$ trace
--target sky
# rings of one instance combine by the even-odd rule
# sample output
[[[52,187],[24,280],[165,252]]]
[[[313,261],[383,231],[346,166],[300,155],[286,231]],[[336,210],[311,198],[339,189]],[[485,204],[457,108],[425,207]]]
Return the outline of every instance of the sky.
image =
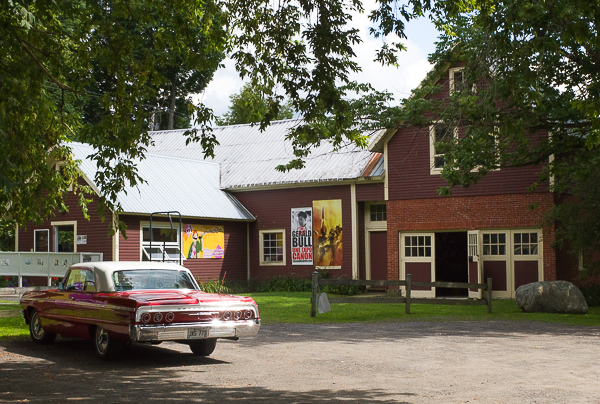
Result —
[[[428,19],[424,18],[408,23],[406,31],[408,39],[403,41],[408,49],[399,55],[399,67],[384,67],[373,61],[376,51],[381,45],[381,40],[372,38],[368,34],[369,21],[367,11],[362,14],[355,14],[353,18],[356,27],[360,29],[363,42],[355,48],[358,63],[362,68],[362,72],[354,74],[349,79],[361,82],[369,82],[377,90],[391,92],[397,101],[409,96],[411,91],[424,79],[431,66],[427,60],[427,55],[434,51],[438,33]],[[224,62],[225,66],[216,72],[213,80],[202,94],[194,96],[194,102],[201,102],[213,109],[215,116],[221,116],[226,113],[230,104],[230,96],[239,92],[244,83],[239,77],[231,60],[227,58]],[[367,0],[363,2],[365,10],[369,10],[369,5],[375,2]]]

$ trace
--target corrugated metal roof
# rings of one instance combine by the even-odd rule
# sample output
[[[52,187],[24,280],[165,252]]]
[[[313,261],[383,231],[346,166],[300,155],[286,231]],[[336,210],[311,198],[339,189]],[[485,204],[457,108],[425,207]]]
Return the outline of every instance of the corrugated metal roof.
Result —
[[[228,189],[291,183],[338,181],[359,178],[363,173],[374,155],[371,151],[349,144],[334,152],[331,144],[325,142],[314,149],[306,159],[306,165],[303,169],[286,172],[276,171],[276,166],[287,163],[294,158],[291,142],[285,139],[290,130],[302,123],[302,120],[273,121],[262,133],[258,125],[236,125],[214,128],[213,132],[219,143],[214,149],[215,157],[207,159],[221,164],[221,187]],[[155,144],[148,150],[154,153],[196,159],[204,159],[203,152],[200,143],[190,143],[186,146],[186,138],[183,130],[159,131],[150,133]],[[377,135],[379,131],[366,133],[370,136]]]
[[[253,216],[234,196],[220,189],[219,179],[220,171],[219,164],[169,156],[159,155],[148,153],[145,159],[135,162],[140,176],[147,182],[129,189],[118,194],[118,200],[121,204],[125,212],[148,214],[153,212],[178,211],[184,216],[191,217],[244,220],[255,220]],[[97,167],[95,162],[87,158],[95,151],[90,145],[78,143],[72,143],[73,157],[81,161],[80,168],[83,173],[90,181],[94,182]]]

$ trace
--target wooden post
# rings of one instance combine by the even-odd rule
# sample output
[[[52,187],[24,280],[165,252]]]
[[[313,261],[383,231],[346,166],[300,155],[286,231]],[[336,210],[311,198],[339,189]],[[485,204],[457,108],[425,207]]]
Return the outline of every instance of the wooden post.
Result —
[[[492,313],[492,278],[487,278],[487,301],[488,313]]]
[[[407,273],[406,278],[406,297],[405,310],[405,314],[410,314],[410,306],[412,282],[412,275]]]
[[[316,317],[317,307],[317,299],[318,279],[319,272],[315,270],[312,274],[312,287],[311,308],[311,317]]]

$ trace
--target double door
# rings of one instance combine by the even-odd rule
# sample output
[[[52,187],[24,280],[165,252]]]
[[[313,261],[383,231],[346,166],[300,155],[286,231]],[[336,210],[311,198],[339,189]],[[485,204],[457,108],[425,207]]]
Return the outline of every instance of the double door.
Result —
[[[542,233],[540,229],[519,229],[511,230],[503,229],[501,230],[476,230],[467,232],[467,241],[468,261],[464,267],[468,274],[468,283],[485,283],[488,278],[492,278],[493,298],[514,298],[515,291],[519,286],[532,282],[543,280],[543,256]],[[435,233],[400,233],[400,279],[405,279],[407,274],[411,274],[413,282],[435,282],[436,257]],[[435,288],[418,287],[413,289],[415,297],[435,297],[436,293]],[[471,289],[468,297],[481,298],[481,290]]]

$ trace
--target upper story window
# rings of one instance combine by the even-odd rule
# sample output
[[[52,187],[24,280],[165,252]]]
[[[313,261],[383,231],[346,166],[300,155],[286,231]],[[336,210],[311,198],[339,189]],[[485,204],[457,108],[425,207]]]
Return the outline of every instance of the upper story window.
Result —
[[[460,91],[462,88],[464,83],[463,66],[458,68],[453,68],[449,69],[449,91],[451,96],[455,91]]]
[[[142,261],[168,261],[177,262],[186,258],[181,254],[180,245],[180,241],[181,233],[178,226],[174,226],[172,230],[170,224],[153,224],[152,229],[152,246],[150,249],[150,226],[145,224],[142,228]]]
[[[374,205],[370,205],[370,219],[372,222],[377,221],[387,221],[386,212],[386,205],[384,204],[376,204]]]
[[[447,160],[445,154],[450,150],[457,135],[457,129],[442,123],[438,123],[430,126],[430,166],[431,174],[439,174],[447,163]]]

